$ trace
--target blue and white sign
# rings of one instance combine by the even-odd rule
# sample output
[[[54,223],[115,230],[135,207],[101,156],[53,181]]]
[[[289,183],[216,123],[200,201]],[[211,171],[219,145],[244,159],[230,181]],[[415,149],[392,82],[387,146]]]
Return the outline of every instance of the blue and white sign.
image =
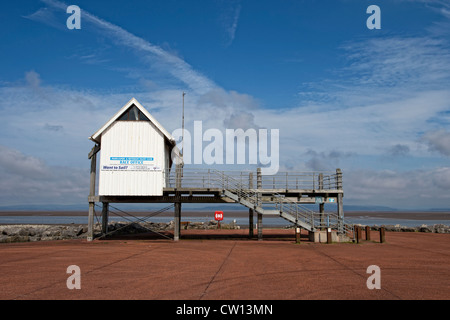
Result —
[[[102,165],[101,170],[106,171],[161,171],[160,167],[154,165],[154,157],[110,157],[110,163],[106,165]]]
[[[162,171],[160,167],[159,166],[147,165],[103,165],[100,170],[107,171],[156,171]]]
[[[118,161],[119,163],[117,164],[128,164],[132,165],[137,164],[146,164],[149,162],[153,162],[155,158],[151,157],[110,157],[110,160],[116,162]]]

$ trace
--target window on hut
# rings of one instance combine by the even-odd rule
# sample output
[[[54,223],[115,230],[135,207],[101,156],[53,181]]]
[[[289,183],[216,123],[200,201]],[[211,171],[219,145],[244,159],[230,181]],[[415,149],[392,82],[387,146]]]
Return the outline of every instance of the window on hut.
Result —
[[[119,120],[117,121],[149,121],[149,119],[134,105],[133,105],[117,119]]]

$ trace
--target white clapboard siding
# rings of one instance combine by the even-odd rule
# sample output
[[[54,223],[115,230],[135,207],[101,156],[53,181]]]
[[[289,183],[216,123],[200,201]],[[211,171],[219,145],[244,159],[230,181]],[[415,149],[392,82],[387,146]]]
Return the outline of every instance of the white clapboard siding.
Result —
[[[140,196],[163,195],[164,179],[163,173],[168,165],[168,149],[165,143],[165,137],[151,121],[115,121],[101,134],[101,149],[99,181],[99,195],[112,196]],[[102,170],[103,165],[111,165],[110,157],[153,157],[154,159],[151,164],[160,168],[160,171],[112,171]]]

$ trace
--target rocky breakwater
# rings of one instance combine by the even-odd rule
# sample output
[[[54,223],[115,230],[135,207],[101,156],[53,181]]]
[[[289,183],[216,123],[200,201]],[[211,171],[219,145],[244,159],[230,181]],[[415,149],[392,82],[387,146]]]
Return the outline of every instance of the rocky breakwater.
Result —
[[[63,225],[65,226],[57,225],[0,225],[0,243],[22,242],[35,241],[56,240],[71,239],[86,238],[87,226],[81,225]]]
[[[384,227],[386,231],[401,232],[414,232],[437,233],[450,233],[450,226],[442,224],[428,225],[423,225],[415,227],[412,227],[402,226],[398,224],[396,225],[389,225],[375,226],[371,226],[371,229],[377,231],[381,228],[379,227]],[[359,225],[363,227],[365,226]]]
[[[87,225],[0,225],[0,243],[25,242],[56,240],[81,239],[86,239],[88,230]],[[118,222],[112,222],[108,224],[108,235],[112,235],[134,234],[145,233],[153,231],[159,232],[164,231],[169,231],[174,229],[174,220],[167,223],[139,222],[140,223]],[[218,222],[213,220],[206,222],[184,222],[180,225],[182,229],[218,229]],[[234,222],[227,224],[222,222],[219,228],[226,229],[237,229],[241,228]],[[98,223],[94,225],[94,234],[97,238],[102,235],[101,225]]]

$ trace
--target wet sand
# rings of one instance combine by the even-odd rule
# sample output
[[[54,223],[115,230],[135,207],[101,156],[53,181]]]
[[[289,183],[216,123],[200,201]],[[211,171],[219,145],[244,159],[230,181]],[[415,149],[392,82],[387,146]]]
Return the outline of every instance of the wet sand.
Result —
[[[218,300],[275,300],[346,299],[369,300],[426,299],[450,299],[450,234],[410,233],[386,232],[386,244],[368,241],[358,244],[345,243],[319,244],[304,241],[295,245],[292,230],[264,230],[265,241],[247,240],[248,230],[183,230],[181,242],[154,238],[98,240],[89,243],[84,240],[52,241],[47,242],[0,244],[0,299],[73,299]],[[66,272],[68,265],[78,265],[81,271],[81,290],[69,290],[65,284],[69,276]],[[369,276],[366,269],[371,265],[378,265],[381,271],[381,289],[368,290],[366,283]],[[176,310],[165,310],[170,314]]]

